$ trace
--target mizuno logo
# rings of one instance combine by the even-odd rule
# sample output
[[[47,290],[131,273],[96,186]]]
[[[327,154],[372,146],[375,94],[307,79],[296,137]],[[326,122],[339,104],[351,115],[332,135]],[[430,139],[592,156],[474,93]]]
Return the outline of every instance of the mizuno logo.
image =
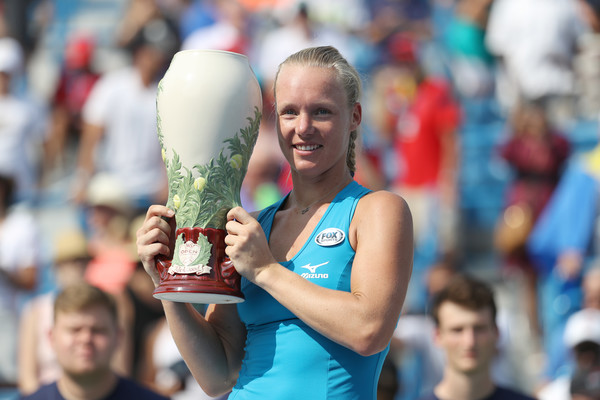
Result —
[[[316,273],[316,269],[324,265],[328,264],[329,261],[316,265],[312,266],[311,267],[310,263],[301,267],[309,270],[311,274],[315,274]]]

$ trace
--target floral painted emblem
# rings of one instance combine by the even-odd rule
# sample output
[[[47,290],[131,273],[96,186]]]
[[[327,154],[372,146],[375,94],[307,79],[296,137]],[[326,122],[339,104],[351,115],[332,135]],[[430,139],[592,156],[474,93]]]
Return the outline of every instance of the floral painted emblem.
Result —
[[[197,243],[190,241],[184,241],[183,235],[179,235],[176,241],[174,255],[171,265],[169,268],[168,273],[172,275],[176,273],[183,274],[194,274],[201,275],[210,273],[212,268],[208,264],[211,254],[212,245],[205,236],[199,235]]]

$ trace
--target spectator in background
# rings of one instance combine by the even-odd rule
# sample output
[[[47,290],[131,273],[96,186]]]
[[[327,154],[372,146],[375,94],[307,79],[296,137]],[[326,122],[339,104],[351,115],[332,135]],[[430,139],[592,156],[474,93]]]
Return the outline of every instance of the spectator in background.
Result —
[[[445,362],[444,348],[436,345],[435,338],[436,324],[430,312],[421,314],[404,314],[400,318],[394,333],[390,354],[398,365],[402,366],[400,393],[398,399],[412,400],[431,392],[443,377]],[[496,355],[490,365],[490,374],[493,381],[498,385],[511,387],[515,386],[518,379],[518,373],[511,361],[511,348],[514,344],[511,335],[512,327],[509,322],[509,310],[499,308],[497,312],[496,323],[499,333]],[[428,303],[430,307],[437,297],[456,276],[460,276],[456,270],[447,264],[440,263],[432,267],[428,273],[427,282]]]
[[[529,101],[542,101],[554,125],[562,129],[574,116],[575,79],[572,62],[577,50],[577,40],[587,28],[580,14],[578,0],[497,0],[492,4],[486,38],[486,43],[491,53],[497,57],[499,64],[497,89],[500,102],[509,113],[518,105],[519,98],[524,98]]]
[[[566,324],[564,335],[564,343],[573,359],[574,364],[571,373],[562,375],[541,389],[538,394],[539,400],[568,400],[575,399],[575,394],[588,395],[595,393],[591,398],[596,400],[600,391],[600,347],[600,310],[588,308],[577,312],[570,316]]]
[[[600,264],[597,260],[593,265],[588,268],[584,274],[582,283],[583,299],[582,308],[588,308],[600,310]]]
[[[214,3],[214,22],[208,25],[200,27],[192,32],[184,39],[181,47],[182,50],[199,49],[212,49],[228,51],[243,54],[248,54],[250,45],[247,29],[248,15],[243,6],[236,0],[216,0]]]
[[[456,134],[460,121],[460,106],[453,97],[449,83],[441,78],[426,76],[420,65],[418,55],[418,41],[409,33],[399,33],[389,40],[389,53],[392,59],[374,73],[374,100],[376,109],[373,120],[378,122],[374,127],[382,137],[382,142],[393,150],[394,170],[389,171],[392,189],[405,198],[413,212],[415,235],[415,264],[406,304],[413,311],[423,311],[426,302],[424,288],[427,271],[430,266],[442,260],[450,262],[455,257],[458,244],[456,240],[458,193],[457,186],[458,148]]]
[[[24,67],[23,51],[17,41],[8,37],[0,37],[0,122],[0,174],[12,176],[15,182],[15,193],[17,201],[32,202],[37,195],[38,173],[38,161],[41,156],[44,131],[46,122],[43,113],[29,101],[15,95],[15,80]]]
[[[85,283],[81,283],[65,288],[58,296],[54,304],[54,318],[50,336],[52,346],[62,370],[62,375],[57,381],[41,387],[37,392],[21,398],[28,400],[86,398],[84,399],[100,398],[108,400],[135,399],[160,400],[165,398],[143,387],[131,380],[121,377],[111,369],[111,360],[119,344],[122,333],[119,328],[116,303],[109,295],[97,288]]]
[[[40,245],[41,236],[37,223],[29,213],[11,208],[13,196],[13,181],[11,177],[0,176],[0,320],[2,324],[0,331],[0,386],[17,386],[17,367],[18,325],[20,301],[23,294],[30,292],[36,288],[38,273]]]
[[[583,117],[593,119],[597,118],[600,107],[600,4],[600,0],[581,0],[580,3],[584,17],[589,27],[589,31],[580,36],[578,43],[579,50],[574,60],[574,66],[577,82],[577,87],[579,95],[578,104],[578,110]]]
[[[83,232],[76,229],[71,229],[59,233],[56,237],[53,250],[54,256],[53,274],[57,290],[35,296],[25,304],[21,316],[19,335],[19,356],[18,360],[19,374],[19,389],[22,394],[29,394],[35,392],[42,385],[48,384],[58,379],[61,371],[50,343],[49,332],[52,326],[54,302],[57,292],[66,287],[84,281],[85,270],[89,259],[87,241]]]
[[[130,299],[127,287],[135,272],[137,260],[129,239],[129,227],[131,219],[132,208],[131,203],[124,188],[118,180],[114,177],[104,173],[99,173],[92,177],[87,194],[86,203],[89,208],[88,223],[90,229],[89,236],[89,248],[91,259],[87,268],[85,278],[87,282],[113,295],[119,308],[119,314],[121,327],[124,331],[120,346],[115,355],[114,369],[124,375],[128,376],[132,373],[134,351],[133,322],[135,317],[130,306]]]
[[[385,53],[385,43],[395,33],[401,30],[410,31],[422,37],[430,36],[432,28],[431,14],[433,9],[431,2],[418,0],[405,0],[401,1],[393,0],[371,0],[365,4],[369,9],[371,16],[366,29],[366,35],[369,41],[377,46],[383,46],[382,49]]]
[[[330,27],[342,32],[347,36],[355,32],[359,32],[367,28],[369,21],[369,10],[368,5],[369,1],[365,0],[331,0],[326,2],[318,0],[302,0],[302,3],[306,4],[310,10],[310,17],[317,23],[321,25]]]
[[[303,2],[298,2],[287,6],[287,12],[280,15],[277,27],[267,32],[261,42],[257,47],[257,55],[256,59],[257,73],[263,83],[263,87],[269,89],[262,92],[267,96],[266,104],[273,104],[273,95],[270,90],[273,85],[278,65],[291,54],[304,48],[321,45],[331,45],[337,48],[344,56],[350,60],[348,47],[345,36],[338,31],[318,24],[311,17],[310,6]]]
[[[210,397],[204,392],[192,375],[178,349],[169,329],[166,318],[161,318],[151,330],[143,349],[143,372],[140,381],[158,392],[175,400],[203,400],[216,399],[223,400],[227,398],[228,394],[216,397]],[[200,310],[203,306],[196,306]]]
[[[123,292],[135,269],[135,261],[134,254],[128,245],[129,241],[129,226],[132,213],[132,207],[124,188],[116,178],[104,173],[99,173],[93,177],[88,188],[86,203],[88,207],[89,249],[92,258],[86,273],[86,280],[92,284],[112,294],[118,294]]]
[[[202,1],[188,0],[181,0],[181,10],[177,19],[177,23],[179,30],[179,34],[183,42],[190,34],[198,29],[208,26],[216,22],[215,13],[215,0]]]
[[[499,332],[496,322],[496,305],[493,291],[486,283],[464,275],[458,275],[435,297],[432,308],[432,315],[435,322],[435,343],[444,350],[446,359],[443,378],[435,387],[432,394],[422,397],[422,400],[449,400],[458,399],[481,400],[533,400],[533,398],[504,387],[498,386],[492,379],[490,368],[497,351]]]
[[[81,113],[82,108],[92,88],[100,76],[93,68],[93,58],[96,44],[94,38],[89,35],[81,33],[76,33],[69,38],[65,51],[65,56],[60,75],[51,105],[52,109],[52,121],[49,134],[45,144],[45,161],[44,166],[46,174],[55,168],[59,171],[69,169],[73,165],[66,165],[71,161],[70,156],[75,154],[79,145],[82,128]]]
[[[131,42],[133,65],[105,74],[94,87],[83,109],[84,126],[78,160],[78,170],[74,189],[76,202],[84,201],[89,180],[96,171],[110,172],[125,189],[128,197],[136,209],[145,210],[149,204],[156,202],[164,202],[167,191],[167,182],[156,129],[156,112],[155,105],[158,82],[178,45],[177,38],[164,20],[158,19],[147,22]],[[96,158],[96,152],[101,150],[101,154]]]
[[[583,274],[581,283],[582,297],[581,310],[593,310],[582,314],[579,309],[566,318],[565,326],[559,326],[556,332],[552,332],[549,341],[555,348],[548,352],[548,371],[553,371],[554,375],[548,374],[552,379],[545,378],[541,385],[540,396],[549,399],[557,391],[563,396],[567,391],[569,382],[577,368],[577,340],[573,339],[577,335],[576,330],[586,329],[592,334],[596,328],[593,324],[599,319],[593,311],[600,311],[600,265],[597,261],[593,261]],[[588,325],[583,323],[584,316],[590,320]],[[556,339],[559,335],[562,340],[561,342]],[[581,316],[575,317],[578,313]]]
[[[531,261],[525,246],[529,233],[551,196],[559,180],[570,153],[570,143],[552,127],[545,110],[540,104],[524,102],[513,111],[514,115],[510,124],[510,136],[506,142],[501,145],[500,153],[514,172],[514,177],[508,186],[504,211],[496,228],[495,245],[505,258],[505,270],[510,278],[514,279],[515,273],[520,274],[519,278],[524,278],[525,288],[525,306],[531,329],[536,337],[542,333],[538,321],[538,311],[537,270]]]
[[[570,161],[550,199],[534,226],[526,245],[539,276],[540,304],[544,305],[540,309],[544,338],[544,350],[547,355],[545,378],[551,380],[564,373],[565,353],[563,342],[563,333],[567,318],[581,307],[582,289],[582,277],[589,264],[598,254],[599,238],[597,234],[598,224],[598,202],[600,167],[600,144],[580,155]]]
[[[600,371],[596,370],[585,370],[574,376],[570,388],[571,400],[595,400],[600,398],[600,386],[598,383],[600,379]]]
[[[456,4],[454,15],[445,34],[445,38],[450,58],[450,66],[453,82],[459,94],[465,97],[471,97],[478,98],[491,95],[494,89],[493,66],[494,61],[485,44],[485,37],[490,7],[494,0],[459,0]]]
[[[120,23],[116,32],[116,46],[123,48],[129,48],[136,40],[142,30],[152,21],[163,21],[169,25],[169,28],[174,28],[173,23],[164,13],[156,0],[129,0],[123,18]],[[158,33],[158,28],[156,28]]]

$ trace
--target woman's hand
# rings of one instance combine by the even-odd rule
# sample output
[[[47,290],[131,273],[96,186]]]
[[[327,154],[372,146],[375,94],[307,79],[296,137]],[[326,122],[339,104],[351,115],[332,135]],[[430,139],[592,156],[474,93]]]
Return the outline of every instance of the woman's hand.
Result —
[[[156,287],[160,284],[160,278],[156,266],[155,257],[158,255],[170,256],[172,245],[174,238],[171,234],[175,229],[175,224],[174,211],[162,205],[153,205],[148,209],[145,220],[141,228],[137,232],[137,247],[138,255],[146,270]]]
[[[226,247],[225,252],[230,258],[237,272],[251,281],[256,283],[256,278],[260,272],[271,264],[276,262],[271,253],[263,230],[257,220],[241,207],[236,207],[228,211],[226,229],[228,234],[225,239]]]

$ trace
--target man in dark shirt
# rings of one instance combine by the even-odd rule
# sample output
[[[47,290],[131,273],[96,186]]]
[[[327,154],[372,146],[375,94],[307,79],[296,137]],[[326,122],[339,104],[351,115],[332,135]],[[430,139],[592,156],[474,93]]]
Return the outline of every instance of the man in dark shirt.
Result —
[[[51,343],[63,372],[62,376],[55,382],[41,387],[36,393],[20,398],[26,400],[53,400],[76,399],[103,400],[139,399],[152,400],[165,400],[166,398],[151,391],[128,379],[118,376],[110,367],[111,359],[119,344],[121,333],[118,324],[116,305],[112,297],[101,290],[86,283],[72,285],[66,288],[57,296],[54,306],[54,322],[51,332]]]
[[[435,342],[444,351],[446,358],[443,378],[434,388],[434,392],[420,399],[425,400],[533,400],[533,398],[510,389],[497,386],[491,379],[490,366],[496,353],[496,346],[498,339],[498,328],[496,324],[496,307],[492,289],[485,283],[466,276],[459,275],[452,279],[446,287],[435,298],[432,309],[433,318],[436,324]]]

